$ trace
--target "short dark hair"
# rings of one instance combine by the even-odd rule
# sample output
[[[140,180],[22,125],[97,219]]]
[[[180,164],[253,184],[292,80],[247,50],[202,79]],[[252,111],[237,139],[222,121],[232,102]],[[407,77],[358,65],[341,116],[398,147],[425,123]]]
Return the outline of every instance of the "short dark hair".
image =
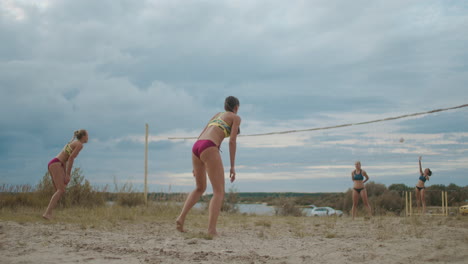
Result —
[[[431,176],[432,175],[432,171],[428,168],[427,167],[428,173],[428,175]]]

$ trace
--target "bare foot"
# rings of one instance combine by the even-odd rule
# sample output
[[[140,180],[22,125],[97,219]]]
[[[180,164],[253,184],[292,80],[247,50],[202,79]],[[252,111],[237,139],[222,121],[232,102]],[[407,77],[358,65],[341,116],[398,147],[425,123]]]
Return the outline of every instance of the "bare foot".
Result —
[[[211,238],[219,237],[219,235],[216,231],[212,232],[208,231],[208,236],[213,237]]]
[[[51,220],[51,216],[49,215],[44,214],[43,216],[42,214],[42,218],[44,218],[46,220]]]
[[[186,232],[183,227],[184,225],[184,223],[179,220],[176,220],[176,229],[180,232]]]

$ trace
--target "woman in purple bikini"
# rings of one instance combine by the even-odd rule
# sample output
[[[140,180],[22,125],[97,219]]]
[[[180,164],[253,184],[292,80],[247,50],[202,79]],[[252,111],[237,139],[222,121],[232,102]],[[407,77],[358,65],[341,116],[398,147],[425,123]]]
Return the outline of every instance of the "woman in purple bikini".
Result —
[[[181,212],[176,221],[176,227],[178,231],[185,232],[184,228],[184,224],[186,216],[190,210],[198,201],[203,193],[205,192],[207,183],[206,178],[207,173],[213,188],[213,196],[209,205],[209,215],[208,234],[215,237],[217,234],[216,226],[225,192],[225,188],[224,169],[219,149],[223,139],[229,137],[230,169],[230,179],[232,183],[235,179],[236,174],[235,169],[236,141],[237,137],[240,132],[239,127],[242,119],[237,115],[240,106],[238,98],[230,96],[225,99],[225,112],[218,113],[212,117],[207,125],[202,132],[193,146],[192,155],[193,172],[196,183],[196,188],[188,196]]]
[[[86,130],[82,129],[74,132],[74,135],[72,139],[63,149],[59,154],[48,163],[48,170],[52,178],[53,183],[56,191],[53,195],[45,212],[42,217],[48,220],[50,220],[52,216],[52,211],[56,206],[57,203],[62,196],[65,192],[65,187],[69,182],[71,178],[71,172],[73,165],[75,157],[76,158],[83,147],[83,144],[88,142],[88,134]]]

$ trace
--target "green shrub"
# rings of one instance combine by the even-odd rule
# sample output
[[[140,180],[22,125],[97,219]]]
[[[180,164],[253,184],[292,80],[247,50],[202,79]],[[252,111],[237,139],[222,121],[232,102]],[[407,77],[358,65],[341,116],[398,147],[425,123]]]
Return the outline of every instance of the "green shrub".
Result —
[[[49,172],[46,172],[39,183],[34,187],[27,185],[12,186],[4,185],[0,187],[0,208],[9,207],[14,208],[19,206],[34,207],[46,207],[55,191],[56,191]],[[80,168],[76,168],[72,171],[71,180],[66,189],[65,195],[59,201],[58,205],[62,207],[79,206],[88,207],[105,205],[105,193],[92,187],[88,180],[85,180]]]
[[[63,203],[68,207],[73,206],[82,206],[87,207],[100,206],[105,205],[104,192],[98,191],[94,189],[91,185],[88,180],[85,179],[80,168],[75,168],[72,173],[70,182],[67,187],[66,193],[63,199]]]
[[[119,187],[117,183],[116,179],[114,179],[114,184],[116,192],[116,203],[121,206],[134,207],[140,205],[144,205],[145,203],[145,198],[143,193],[135,191],[132,184],[129,182],[125,183],[123,186]]]
[[[235,213],[239,212],[239,209],[237,204],[239,199],[238,198],[238,194],[236,189],[232,188],[230,188],[228,193],[226,194],[224,199],[223,200],[221,211],[231,213]]]
[[[43,199],[38,199],[38,196],[33,187],[29,185],[9,185],[3,184],[0,188],[0,208],[4,208],[6,207],[11,208],[15,208],[19,206],[28,207],[42,207],[44,203]]]

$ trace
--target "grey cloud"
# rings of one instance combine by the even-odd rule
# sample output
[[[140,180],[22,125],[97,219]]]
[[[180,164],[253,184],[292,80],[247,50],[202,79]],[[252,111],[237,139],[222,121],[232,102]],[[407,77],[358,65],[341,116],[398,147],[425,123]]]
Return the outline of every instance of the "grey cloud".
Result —
[[[460,132],[468,132],[468,117],[467,108],[461,108],[463,109],[456,110],[449,112],[443,112],[438,114],[430,115],[424,117],[419,119],[413,120],[403,120],[401,123],[404,127],[399,131],[409,133],[437,133]]]
[[[283,1],[230,2],[210,1],[197,2],[177,1],[51,1],[49,7],[41,9],[26,3],[18,3],[27,16],[24,20],[16,20],[8,15],[0,15],[0,109],[4,114],[0,116],[1,136],[9,142],[0,142],[0,156],[9,157],[9,162],[0,163],[8,172],[26,175],[43,168],[42,161],[56,154],[77,128],[86,128],[98,143],[90,142],[80,159],[92,177],[140,173],[141,144],[125,140],[106,149],[105,144],[130,135],[142,135],[147,122],[154,134],[168,134],[175,131],[199,131],[214,112],[222,110],[224,96],[235,95],[241,100],[241,115],[245,123],[258,120],[274,124],[305,118],[325,118],[327,113],[387,113],[420,111],[466,103],[467,62],[466,4],[424,1],[409,3],[405,1],[316,1],[287,4]],[[319,162],[327,162],[337,155],[341,160],[354,157],[329,148],[327,153],[298,148],[289,148],[283,153],[260,150],[240,151],[239,160],[247,164],[297,158],[305,162],[315,159]],[[159,165],[153,169],[159,171],[190,171],[190,148],[182,143],[166,143],[150,144]],[[408,121],[400,132],[446,132],[467,130],[455,120],[465,120],[462,113],[441,122],[431,119]],[[23,170],[20,157],[37,165]],[[25,146],[37,147],[37,152],[30,154]],[[114,164],[121,164],[127,169],[120,171]],[[426,120],[442,126],[427,126]]]

